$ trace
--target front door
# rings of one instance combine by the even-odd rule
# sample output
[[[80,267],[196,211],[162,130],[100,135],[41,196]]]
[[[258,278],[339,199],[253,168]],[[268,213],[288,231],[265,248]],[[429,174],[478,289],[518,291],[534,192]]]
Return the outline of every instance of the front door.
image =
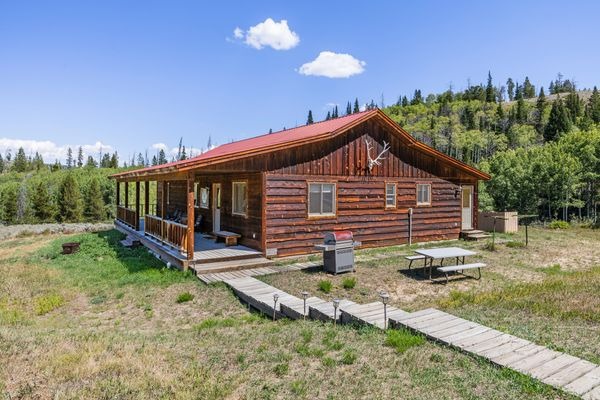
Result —
[[[473,223],[472,225],[473,217],[473,186],[469,185],[464,185],[466,186],[462,186],[462,230],[466,230],[473,229]]]
[[[212,202],[213,224],[213,232],[217,232],[221,230],[220,225],[221,193],[221,183],[213,183],[212,188]]]

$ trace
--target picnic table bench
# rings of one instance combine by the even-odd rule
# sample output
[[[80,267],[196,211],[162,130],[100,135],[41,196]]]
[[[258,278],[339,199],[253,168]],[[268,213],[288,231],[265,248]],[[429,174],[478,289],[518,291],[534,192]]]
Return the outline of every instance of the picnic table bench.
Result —
[[[221,230],[222,231],[218,231],[214,232],[216,239],[215,241],[218,241],[219,239],[223,239],[227,247],[228,246],[233,246],[237,245],[238,239],[241,238],[241,235],[233,232]]]
[[[425,272],[429,267],[429,279],[433,281],[432,277],[433,261],[439,259],[441,264],[435,269],[445,274],[447,284],[449,280],[449,272],[458,272],[466,276],[463,272],[465,270],[474,269],[478,269],[478,277],[475,279],[481,279],[481,268],[487,267],[487,265],[483,263],[465,263],[465,257],[476,255],[476,253],[472,251],[457,247],[449,247],[445,248],[420,249],[415,251],[418,255],[408,256],[405,258],[410,261],[409,270],[411,268],[413,261],[423,259],[424,261],[424,268]],[[445,258],[457,259],[455,265],[443,265]]]

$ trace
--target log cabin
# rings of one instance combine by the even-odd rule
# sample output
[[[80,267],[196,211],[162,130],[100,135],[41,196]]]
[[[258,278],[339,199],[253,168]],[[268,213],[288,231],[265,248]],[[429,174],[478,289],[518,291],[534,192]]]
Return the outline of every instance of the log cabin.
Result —
[[[440,152],[415,139],[378,108],[337,118],[225,144],[189,159],[113,174],[117,187],[117,228],[137,239],[166,260],[181,268],[195,267],[197,272],[212,263],[255,257],[277,257],[306,254],[314,251],[314,245],[322,242],[324,232],[349,229],[364,247],[383,246],[458,238],[461,232],[477,228],[478,182],[491,178],[486,173]],[[217,245],[215,240],[220,238],[232,246]],[[130,185],[134,185],[135,195],[130,195]]]

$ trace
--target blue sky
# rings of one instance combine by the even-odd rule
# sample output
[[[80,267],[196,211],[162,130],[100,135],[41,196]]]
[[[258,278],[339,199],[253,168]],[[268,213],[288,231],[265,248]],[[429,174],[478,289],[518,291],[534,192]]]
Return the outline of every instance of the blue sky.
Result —
[[[521,82],[527,74],[535,85],[547,85],[559,71],[582,87],[600,84],[597,17],[600,13],[600,2],[507,1],[497,2],[335,2],[298,2],[100,1],[11,1],[0,1],[0,153],[22,144],[30,151],[39,150],[48,158],[61,156],[66,146],[85,146],[86,152],[96,154],[99,141],[106,150],[118,150],[122,160],[135,152],[149,150],[151,156],[161,144],[175,148],[181,136],[188,147],[205,148],[209,136],[218,144],[304,123],[308,108],[313,110],[316,119],[323,119],[330,103],[344,104],[357,96],[362,103],[372,100],[392,103],[401,95],[411,95],[417,87],[425,93],[443,91],[451,84],[457,89],[465,88],[468,78],[474,83],[483,82],[489,69],[496,83],[505,83],[508,75]],[[300,71],[339,73],[331,63],[306,70],[300,67],[315,60],[323,51],[350,55],[345,59],[337,59],[353,75],[346,78],[305,75]],[[275,24],[275,32],[262,25],[270,17]],[[288,31],[280,24],[286,19]]]

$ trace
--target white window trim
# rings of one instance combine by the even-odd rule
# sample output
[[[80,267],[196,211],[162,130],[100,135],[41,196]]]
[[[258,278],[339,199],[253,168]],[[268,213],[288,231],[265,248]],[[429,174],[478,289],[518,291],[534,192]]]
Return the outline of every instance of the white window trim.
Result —
[[[337,214],[337,182],[321,181],[315,181],[313,182],[308,182],[307,189],[307,205],[308,217],[312,218],[329,217],[335,217]],[[333,185],[332,198],[332,213],[310,213],[310,185]],[[322,190],[321,188],[321,202],[322,204]],[[323,208],[321,204],[321,210]]]
[[[385,185],[385,208],[388,209],[393,209],[397,207],[397,183],[393,182],[386,182]],[[388,185],[393,185],[394,188],[394,192],[393,205],[388,204],[388,195],[387,188],[388,190]]]
[[[432,201],[432,191],[431,184],[429,183],[417,183],[416,190],[416,194],[417,206],[430,206]],[[427,186],[428,188],[428,194],[429,201],[427,202],[419,202],[419,187],[421,186]]]
[[[248,182],[246,181],[233,181],[232,184],[232,215],[247,217],[248,213],[248,200],[249,202],[248,193]],[[235,188],[237,184],[238,185],[243,183],[246,194],[246,206],[244,210],[244,212],[235,211]]]

